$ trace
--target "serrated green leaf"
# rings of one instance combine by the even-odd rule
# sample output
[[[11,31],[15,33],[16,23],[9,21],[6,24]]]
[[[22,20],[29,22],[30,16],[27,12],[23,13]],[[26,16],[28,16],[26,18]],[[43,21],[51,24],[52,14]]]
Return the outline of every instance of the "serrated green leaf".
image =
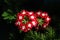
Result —
[[[10,18],[9,17],[5,17],[2,19],[6,20]]]
[[[41,33],[41,40],[47,40],[45,38],[46,36],[45,35]]]
[[[15,16],[17,15],[11,15],[7,12],[4,12],[2,15],[3,19],[6,20],[11,20],[15,19]]]
[[[12,20],[16,18],[13,16],[9,16],[9,20]]]
[[[2,16],[4,17],[10,15],[6,12],[3,12]]]
[[[47,37],[52,38],[55,36],[55,31],[51,28],[53,27],[49,27],[45,30],[47,30],[46,35]]]

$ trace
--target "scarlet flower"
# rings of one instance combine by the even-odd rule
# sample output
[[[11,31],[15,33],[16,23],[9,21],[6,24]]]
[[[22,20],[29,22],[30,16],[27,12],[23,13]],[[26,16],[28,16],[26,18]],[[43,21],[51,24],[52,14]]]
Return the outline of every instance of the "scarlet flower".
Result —
[[[34,13],[32,12],[27,12],[28,17],[29,16],[34,15]]]
[[[22,10],[21,13],[22,15],[26,15],[27,12],[24,10]]]
[[[45,23],[41,26],[44,28],[46,28],[48,25],[48,23]]]
[[[40,15],[41,18],[45,18],[49,15],[45,12],[44,12]]]
[[[32,15],[28,17],[30,18],[28,19],[32,20],[36,20],[36,17],[33,15]]]
[[[24,31],[26,28],[25,24],[24,26],[23,24],[21,27],[20,25],[20,29]]]
[[[33,21],[31,22],[34,27],[36,27],[37,23],[37,21]]]
[[[28,22],[26,25],[26,27],[32,29],[33,26],[31,22]]]
[[[20,26],[18,26],[19,30],[23,30],[21,31],[26,32],[29,30],[27,29],[25,24],[24,24]]]
[[[15,24],[17,26],[21,26],[22,22],[18,20],[17,20]]]
[[[48,15],[45,19],[45,22],[50,22],[51,19]]]
[[[35,16],[38,17],[40,16],[42,12],[40,11],[38,12],[36,12]]]
[[[24,32],[28,32],[28,29],[25,29]]]
[[[19,14],[18,16],[18,20],[22,21],[24,17],[22,14]]]
[[[24,10],[17,14],[17,20],[15,24],[16,26],[18,26],[19,29],[25,32],[28,32],[28,31],[32,30],[33,27],[36,28],[38,30],[39,28],[38,24],[39,24],[39,21],[37,20],[37,18],[42,18],[44,20],[44,23],[42,25],[43,28],[46,28],[48,26],[49,22],[50,22],[51,18],[48,16],[47,12],[42,12],[42,11],[36,12],[36,14],[34,14],[34,12],[29,12]],[[25,20],[25,16],[29,18],[26,18],[26,20]],[[25,21],[25,24],[23,23]],[[28,21],[27,19],[29,19]],[[22,22],[23,21],[23,22]],[[27,21],[27,22],[26,21]]]

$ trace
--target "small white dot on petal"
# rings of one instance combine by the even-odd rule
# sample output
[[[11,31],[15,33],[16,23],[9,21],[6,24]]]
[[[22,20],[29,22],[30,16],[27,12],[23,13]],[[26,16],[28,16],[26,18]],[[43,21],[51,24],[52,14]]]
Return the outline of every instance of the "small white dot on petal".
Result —
[[[27,12],[23,11],[22,14],[25,14]]]
[[[28,27],[31,27],[31,24],[28,24]]]
[[[35,25],[36,24],[33,20],[32,24]]]
[[[19,16],[19,19],[22,19],[22,16]]]
[[[30,16],[32,13],[33,12],[29,12]]]
[[[28,30],[30,30],[29,27]]]
[[[46,25],[42,26],[45,28],[46,28]]]
[[[43,16],[45,16],[44,12],[42,15]]]
[[[18,20],[17,24],[20,25],[20,22]]]
[[[40,15],[40,12],[36,13],[39,15]]]
[[[25,29],[25,26],[22,26],[22,29]]]
[[[34,19],[34,16],[31,16],[31,19]]]
[[[50,19],[51,18],[47,18],[48,22]]]

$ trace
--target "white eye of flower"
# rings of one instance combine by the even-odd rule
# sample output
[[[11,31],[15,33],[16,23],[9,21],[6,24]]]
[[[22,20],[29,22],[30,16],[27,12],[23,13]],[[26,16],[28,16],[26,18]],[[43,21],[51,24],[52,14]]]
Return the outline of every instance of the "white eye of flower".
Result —
[[[45,28],[46,28],[46,25],[42,26]]]
[[[17,24],[20,25],[20,22],[18,20]]]
[[[27,29],[30,30],[30,28]]]
[[[28,27],[31,27],[31,24],[28,24]]]
[[[44,12],[42,15],[43,16],[45,16]]]
[[[42,13],[40,12],[36,13],[39,15]]]
[[[48,21],[51,19],[49,18],[45,19]]]
[[[22,14],[25,14],[27,12],[23,11]]]
[[[22,16],[19,16],[19,19],[22,19]]]
[[[34,16],[31,16],[31,19],[34,19]]]
[[[32,13],[33,12],[29,12],[30,16]]]
[[[37,24],[33,21],[32,24],[35,25]]]
[[[25,26],[22,26],[22,29],[25,29]]]

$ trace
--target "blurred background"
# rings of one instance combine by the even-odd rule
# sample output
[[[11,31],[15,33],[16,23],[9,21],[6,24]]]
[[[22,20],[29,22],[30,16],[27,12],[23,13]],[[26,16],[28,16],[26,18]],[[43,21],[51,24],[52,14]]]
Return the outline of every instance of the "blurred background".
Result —
[[[3,12],[7,10],[7,9],[11,9],[9,10],[13,11],[12,15],[17,13],[18,12],[23,9],[31,11],[36,11],[40,10],[48,12],[49,15],[52,19],[50,25],[55,29],[56,33],[56,39],[60,38],[60,0],[0,0],[0,37],[1,39],[0,40],[8,40],[9,35],[8,34],[9,32],[13,32],[15,36],[20,34],[18,32],[18,31],[16,27],[15,28],[13,22],[10,26],[10,24],[8,20],[8,24],[6,20],[3,20],[3,17],[1,16]],[[13,26],[13,27],[12,28],[12,26]]]

